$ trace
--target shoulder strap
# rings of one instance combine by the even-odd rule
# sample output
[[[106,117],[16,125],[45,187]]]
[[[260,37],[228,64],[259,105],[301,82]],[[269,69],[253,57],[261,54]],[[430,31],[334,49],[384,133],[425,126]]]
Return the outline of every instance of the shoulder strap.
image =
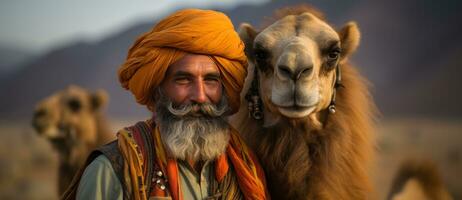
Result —
[[[142,160],[141,168],[137,169],[142,171],[135,172],[130,170],[123,171],[126,173],[130,173],[131,174],[126,176],[134,177],[132,173],[138,174],[134,176],[143,176],[139,177],[138,181],[143,180],[145,181],[142,183],[135,181],[125,182],[128,184],[141,184],[139,185],[127,185],[127,188],[140,188],[142,187],[146,189],[140,194],[145,195],[147,200],[150,195],[152,188],[151,188],[154,169],[156,164],[154,159],[155,151],[154,143],[152,134],[151,121],[145,121],[139,122],[133,126],[125,128],[123,132],[118,132],[122,135],[119,135],[119,140],[126,141],[119,144],[119,149],[121,149],[121,155],[134,154],[137,158]],[[128,144],[132,148],[121,147]],[[133,162],[128,160],[124,160],[124,162]],[[123,152],[125,148],[127,152]]]
[[[144,174],[145,176],[145,184],[147,188],[147,191],[148,199],[151,192],[151,185],[152,181],[151,180],[153,176],[155,164],[156,164],[154,160],[155,150],[154,142],[152,134],[152,129],[150,126],[151,121],[150,120],[146,121],[142,121],[129,128],[134,136],[135,140],[139,145],[141,147],[141,151],[145,160],[146,166]]]

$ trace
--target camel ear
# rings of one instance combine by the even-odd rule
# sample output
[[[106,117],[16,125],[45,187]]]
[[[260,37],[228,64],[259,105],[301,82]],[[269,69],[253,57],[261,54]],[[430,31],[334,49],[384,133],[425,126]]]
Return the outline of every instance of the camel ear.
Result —
[[[342,59],[346,58],[352,55],[355,51],[359,45],[360,39],[360,32],[356,22],[349,22],[339,31],[338,32],[341,42],[342,51],[341,55]]]
[[[242,23],[239,28],[239,35],[241,39],[244,43],[245,47],[245,53],[248,58],[248,59],[253,60],[253,43],[255,38],[257,34],[257,32],[252,25],[251,25],[247,23]]]
[[[105,90],[99,89],[101,90],[98,90],[92,94],[91,94],[90,98],[92,109],[95,111],[99,111],[105,106],[106,106],[109,100],[109,98],[107,93]]]

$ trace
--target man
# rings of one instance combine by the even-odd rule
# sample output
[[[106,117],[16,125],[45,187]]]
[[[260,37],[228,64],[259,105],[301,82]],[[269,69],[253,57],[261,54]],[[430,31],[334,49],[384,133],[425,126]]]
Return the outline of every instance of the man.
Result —
[[[177,12],[161,21],[149,32],[139,37],[128,53],[127,59],[119,70],[119,79],[123,87],[131,91],[134,95],[138,103],[145,105],[153,112],[154,118],[119,131],[117,140],[90,154],[86,167],[74,180],[70,188],[64,195],[63,199],[236,199],[267,199],[264,174],[256,159],[233,128],[225,120],[226,116],[238,111],[240,100],[239,94],[243,86],[247,64],[243,44],[228,17],[222,13],[206,10],[189,9]]]

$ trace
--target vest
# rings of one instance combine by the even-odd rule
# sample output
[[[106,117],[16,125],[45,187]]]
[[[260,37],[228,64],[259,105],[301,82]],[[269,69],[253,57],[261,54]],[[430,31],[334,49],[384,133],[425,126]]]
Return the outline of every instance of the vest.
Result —
[[[151,133],[151,130],[146,122],[139,122],[131,127],[126,128],[129,132],[130,136],[135,140],[139,148],[138,150],[140,155],[143,156],[146,163],[145,178],[146,194],[148,195],[148,199],[156,194],[163,196],[169,196],[169,192],[165,185],[160,185],[153,182],[153,177],[157,178],[159,177],[155,173],[160,171],[160,168],[154,160],[155,150],[154,139]],[[103,155],[107,157],[110,162],[119,181],[123,189],[123,199],[130,200],[133,196],[130,192],[127,186],[131,182],[124,178],[124,159],[122,154],[119,149],[118,140],[115,140],[91,152],[84,164],[75,175],[70,185],[66,191],[61,197],[61,199],[66,200],[75,199],[79,184],[86,167],[98,156]],[[237,184],[236,174],[232,173],[234,167],[230,164],[230,173],[226,174],[224,179],[227,184],[217,185],[216,181],[211,186],[211,191],[223,191],[233,183]],[[235,191],[233,194],[239,199],[243,198],[241,191]]]
[[[124,178],[123,172],[124,166],[123,157],[118,147],[118,140],[114,140],[114,141],[102,146],[95,150],[91,152],[86,161],[84,165],[78,171],[75,175],[71,183],[65,193],[59,198],[65,200],[75,199],[79,183],[86,167],[97,157],[101,155],[106,156],[109,160],[113,168],[116,175],[122,186],[123,190],[123,199],[130,200],[132,195],[127,193],[127,186]],[[153,176],[155,164],[152,158],[155,152],[152,135],[150,134],[144,134],[148,132],[149,128],[145,122],[139,122],[133,126],[127,129],[134,129],[145,130],[143,131],[132,131],[133,136],[141,148],[141,152],[145,155],[148,168],[146,178],[146,185],[148,189],[147,194],[151,194],[152,187],[151,186],[151,180]]]

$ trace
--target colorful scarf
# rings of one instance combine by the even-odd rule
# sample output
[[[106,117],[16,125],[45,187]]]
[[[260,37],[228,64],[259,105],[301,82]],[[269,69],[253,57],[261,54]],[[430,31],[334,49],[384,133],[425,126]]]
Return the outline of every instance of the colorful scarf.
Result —
[[[236,130],[231,128],[231,133],[230,142],[225,152],[215,160],[215,175],[218,182],[223,180],[229,169],[228,159],[230,160],[236,174],[237,180],[242,193],[246,200],[260,200],[269,199],[266,190],[264,173],[256,158],[244,143],[238,134]],[[135,137],[128,129],[124,129],[118,132],[118,140],[119,148],[124,158],[124,175],[128,190],[133,196],[135,200],[144,200],[148,198],[148,190],[145,179],[147,172],[147,167],[145,162],[146,158],[140,146]],[[155,189],[151,192],[155,196],[170,196],[175,200],[183,200],[180,187],[177,161],[168,155],[164,148],[158,126],[152,127],[151,121],[146,121],[154,139],[155,151],[155,157],[154,161],[165,175],[168,179],[168,190]]]

